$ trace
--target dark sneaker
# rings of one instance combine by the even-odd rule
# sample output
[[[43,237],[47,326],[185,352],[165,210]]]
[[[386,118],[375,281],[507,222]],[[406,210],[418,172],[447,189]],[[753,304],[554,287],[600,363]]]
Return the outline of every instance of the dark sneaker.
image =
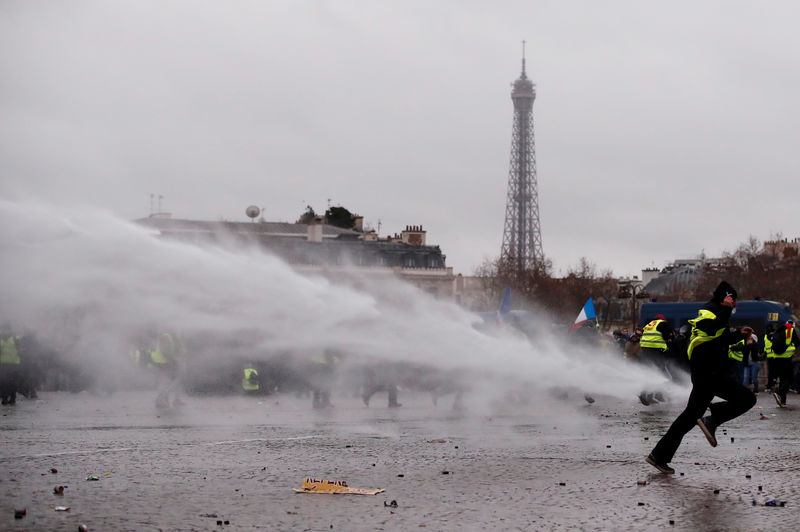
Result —
[[[777,404],[779,407],[784,406],[783,402],[782,402],[778,393],[774,392],[772,394],[775,399]]]
[[[664,474],[674,474],[675,470],[665,463],[660,463],[654,458],[652,454],[651,454],[646,457],[646,462],[654,467]]]
[[[715,431],[716,427],[712,421],[711,416],[706,416],[701,419],[697,419],[697,424],[704,434],[708,441],[712,447],[717,447],[717,441],[715,437]]]

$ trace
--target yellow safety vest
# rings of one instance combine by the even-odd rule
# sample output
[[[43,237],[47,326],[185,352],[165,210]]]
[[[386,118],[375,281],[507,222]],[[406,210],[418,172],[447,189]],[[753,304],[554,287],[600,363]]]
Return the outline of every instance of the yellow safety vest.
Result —
[[[796,351],[796,346],[792,343],[793,329],[789,330],[787,329],[785,333],[787,346],[785,352],[780,354],[776,353],[773,354],[773,358],[791,358]]]
[[[250,368],[246,368],[248,369],[244,369],[244,376],[242,382],[242,386],[243,390],[248,391],[259,391],[258,374],[257,370]]]
[[[689,345],[687,351],[687,357],[691,360],[693,350],[700,345],[701,345],[721,336],[726,329],[725,327],[718,329],[712,336],[699,329],[696,325],[699,322],[706,319],[716,319],[716,315],[711,311],[704,309],[699,309],[698,317],[688,321],[692,326]]]
[[[21,338],[18,336],[9,336],[0,340],[0,364],[19,365],[21,362],[17,346],[17,342]]]
[[[666,320],[653,320],[644,327],[642,336],[640,340],[640,346],[643,347],[663,350],[667,350],[667,344],[661,333],[657,329],[657,327]]]
[[[149,353],[154,364],[161,365],[169,364],[172,360],[165,354],[165,350],[169,355],[169,357],[174,357],[176,349],[175,341],[169,333],[161,333],[157,339],[155,348]]]
[[[728,352],[729,358],[739,362],[743,362],[743,351],[745,344],[745,340],[743,339],[738,342],[730,346]],[[738,350],[734,349],[738,347]]]
[[[772,342],[769,337],[765,336],[765,347],[764,351],[768,359],[776,358],[776,356],[773,349]]]

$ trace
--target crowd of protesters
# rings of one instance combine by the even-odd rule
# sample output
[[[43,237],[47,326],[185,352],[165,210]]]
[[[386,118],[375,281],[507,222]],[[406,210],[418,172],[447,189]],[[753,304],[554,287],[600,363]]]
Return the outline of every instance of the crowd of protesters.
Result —
[[[756,395],[761,391],[777,394],[776,400],[780,406],[786,404],[786,393],[800,393],[800,349],[792,350],[792,344],[800,344],[800,336],[793,323],[777,327],[773,324],[767,326],[766,334],[760,339],[754,334],[732,347],[729,353],[731,370],[736,380],[753,391]],[[642,339],[645,334],[644,327],[636,327],[632,332],[627,328],[616,329],[606,338],[607,344],[627,361],[653,366],[671,380],[682,383],[688,383],[689,363],[687,351],[691,329],[687,324],[676,330],[668,326],[664,335],[665,347],[661,353],[657,353],[651,348],[642,346]],[[775,356],[776,347],[784,356]],[[791,329],[787,336],[784,332]],[[643,402],[652,402],[646,398]],[[788,350],[791,354],[786,356]]]

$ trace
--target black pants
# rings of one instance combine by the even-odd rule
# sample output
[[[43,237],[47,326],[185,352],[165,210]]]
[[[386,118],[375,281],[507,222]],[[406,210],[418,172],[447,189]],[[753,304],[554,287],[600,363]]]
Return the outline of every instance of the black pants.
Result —
[[[775,383],[777,379],[773,362],[774,362],[775,358],[771,357],[767,357],[767,377],[766,388],[771,389],[773,388]]]
[[[640,360],[643,364],[655,367],[666,376],[671,379],[671,375],[667,367],[667,357],[665,351],[658,349],[643,347],[640,354]]]
[[[793,375],[792,361],[790,357],[783,358],[773,358],[773,367],[776,377],[779,381],[779,384],[777,392],[782,403],[786,404],[787,393],[792,383]]]
[[[19,365],[13,364],[0,364],[0,397],[2,400],[2,404],[15,404],[20,372],[19,371]]]
[[[739,382],[734,381],[726,371],[719,372],[693,371],[692,376],[693,387],[685,409],[672,424],[653,450],[652,455],[658,462],[667,463],[671,461],[683,438],[695,425],[697,420],[705,414],[706,409],[710,407],[713,426],[718,426],[744,413],[754,406],[756,402],[755,395]],[[720,397],[726,401],[711,403],[714,397]]]

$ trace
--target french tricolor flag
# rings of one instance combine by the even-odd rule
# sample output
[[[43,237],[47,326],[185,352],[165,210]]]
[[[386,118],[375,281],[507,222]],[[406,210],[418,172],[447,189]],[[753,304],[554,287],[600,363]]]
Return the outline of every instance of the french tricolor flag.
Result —
[[[588,321],[596,318],[596,314],[591,296],[581,310],[570,330],[573,330]]]

